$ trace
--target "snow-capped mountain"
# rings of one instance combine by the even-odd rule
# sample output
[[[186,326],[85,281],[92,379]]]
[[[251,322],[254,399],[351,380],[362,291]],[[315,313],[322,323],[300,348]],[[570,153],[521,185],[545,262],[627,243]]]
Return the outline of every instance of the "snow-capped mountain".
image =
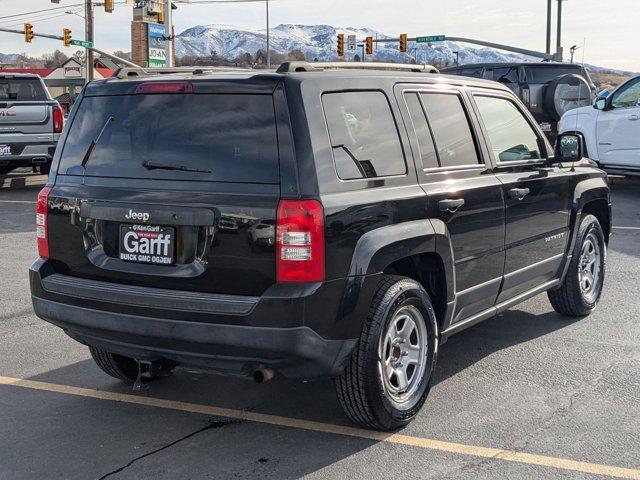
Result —
[[[259,50],[266,50],[266,31],[245,29],[229,25],[208,25],[189,28],[176,36],[176,53],[179,58],[186,55],[205,56],[215,52],[226,59],[234,59],[245,53],[255,54]],[[381,32],[366,28],[356,28],[352,27],[338,28],[328,25],[302,25],[282,24],[270,30],[271,49],[284,54],[296,49],[302,50],[310,60],[330,61],[336,57],[338,32],[356,36],[359,41],[369,36],[380,38],[392,38]],[[410,45],[411,51],[405,55],[399,52],[397,42],[378,43],[375,52],[374,59],[380,61],[408,62],[412,57],[421,63],[454,63],[456,56],[455,52],[459,52],[461,64],[484,62],[500,62],[533,60],[522,55],[503,53],[487,48],[471,48],[447,41],[431,45],[421,44],[414,50],[415,45]],[[347,58],[352,58],[356,54],[362,55],[359,47],[356,51],[348,52]]]

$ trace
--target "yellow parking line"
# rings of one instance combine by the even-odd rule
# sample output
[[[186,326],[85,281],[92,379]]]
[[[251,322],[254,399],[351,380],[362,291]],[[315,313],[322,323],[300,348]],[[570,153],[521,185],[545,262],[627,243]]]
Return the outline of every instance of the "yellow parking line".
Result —
[[[409,446],[425,449],[507,461],[619,478],[640,479],[640,470],[578,461],[561,458],[500,449],[447,442],[398,434],[385,433],[350,427],[252,412],[143,396],[103,391],[23,379],[0,376],[0,385],[15,386],[36,390],[77,396],[174,410],[229,418],[324,433],[328,433]]]
[[[38,202],[34,201],[29,201],[9,200],[0,200],[0,204],[29,204],[34,205]]]

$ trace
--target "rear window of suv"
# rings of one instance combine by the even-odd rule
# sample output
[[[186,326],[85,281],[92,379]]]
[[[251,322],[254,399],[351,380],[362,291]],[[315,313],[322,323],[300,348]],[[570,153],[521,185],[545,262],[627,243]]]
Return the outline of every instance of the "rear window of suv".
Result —
[[[276,124],[273,98],[269,95],[219,94],[157,94],[85,97],[70,128],[58,171],[62,174],[129,178],[176,179],[249,183],[279,183],[279,169]],[[92,141],[98,139],[85,170],[81,164]],[[148,164],[169,166],[184,170],[149,169],[142,165]]]
[[[536,84],[545,84],[550,82],[557,77],[569,74],[575,74],[585,76],[579,66],[537,66],[533,67],[525,67],[526,76],[529,83]]]
[[[48,99],[40,81],[34,78],[13,78],[9,79],[5,78],[0,78],[0,101],[44,101]]]

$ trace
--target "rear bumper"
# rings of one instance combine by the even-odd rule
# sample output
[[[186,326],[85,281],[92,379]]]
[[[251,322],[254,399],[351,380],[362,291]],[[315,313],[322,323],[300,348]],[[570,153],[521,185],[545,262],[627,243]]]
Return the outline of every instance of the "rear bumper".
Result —
[[[0,155],[0,166],[15,165],[16,167],[34,164],[50,162],[52,159],[57,145],[54,141],[50,143],[41,143],[27,144],[21,143],[20,146],[19,154],[7,155]],[[0,144],[4,144],[1,138],[0,139]]]
[[[356,344],[358,334],[350,336],[350,331],[360,331],[362,318],[355,308],[345,315],[345,310],[328,306],[326,297],[336,286],[319,285],[312,289],[277,298],[273,296],[242,297],[167,291],[85,280],[52,273],[50,262],[40,259],[30,269],[32,297],[35,313],[41,318],[63,329],[69,336],[86,345],[101,347],[116,353],[140,359],[153,360],[167,359],[183,365],[210,369],[233,375],[246,375],[258,366],[269,367],[290,378],[308,378],[339,375]],[[312,305],[315,312],[325,313],[324,320],[307,315],[305,310]],[[326,329],[318,328],[318,322],[324,322]],[[344,323],[357,322],[348,329]],[[344,303],[337,297],[333,304]],[[342,282],[338,289],[345,289]]]

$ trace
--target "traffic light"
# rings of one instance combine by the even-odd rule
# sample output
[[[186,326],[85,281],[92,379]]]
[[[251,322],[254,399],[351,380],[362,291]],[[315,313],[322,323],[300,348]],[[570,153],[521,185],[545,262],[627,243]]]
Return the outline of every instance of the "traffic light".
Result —
[[[345,52],[344,38],[344,34],[338,34],[337,41],[337,52],[340,57],[344,56]]]
[[[400,47],[400,52],[405,53],[408,51],[407,44],[407,34],[401,34],[399,39]]]
[[[24,28],[25,42],[30,43],[32,43],[34,37],[33,28],[31,23],[24,23]]]
[[[112,13],[114,9],[114,1],[112,0],[105,0],[104,7],[105,12],[108,13]]]
[[[366,55],[372,55],[373,53],[373,37],[367,37],[366,40]]]
[[[71,44],[71,30],[67,28],[64,28],[63,31],[63,37],[64,45],[65,47],[69,47]]]

